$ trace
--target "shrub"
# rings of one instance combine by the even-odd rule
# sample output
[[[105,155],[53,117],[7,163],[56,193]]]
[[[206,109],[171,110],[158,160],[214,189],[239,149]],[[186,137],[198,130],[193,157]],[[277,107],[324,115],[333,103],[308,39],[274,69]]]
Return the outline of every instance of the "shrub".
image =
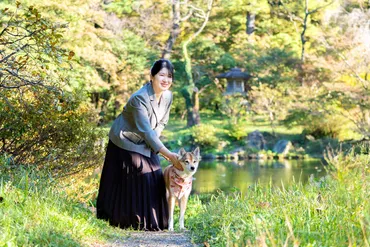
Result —
[[[193,139],[194,144],[198,145],[201,147],[216,147],[218,143],[218,140],[216,136],[216,128],[211,125],[205,124],[201,124],[199,125],[193,126],[191,129],[191,135]]]
[[[318,139],[321,138],[327,137],[343,139],[347,135],[346,130],[348,133],[348,120],[341,116],[337,115],[329,115],[324,113],[320,113],[313,114],[308,111],[294,110],[296,111],[291,111],[290,115],[283,121],[282,121],[286,126],[291,127],[294,125],[303,125],[304,129],[302,134],[307,135],[311,135]]]
[[[63,40],[66,25],[54,23],[47,19],[42,17],[38,10],[31,6],[24,9],[18,1],[15,10],[5,8],[0,16],[0,23],[5,28],[0,34],[0,75],[1,79],[0,88],[0,155],[5,155],[10,157],[12,167],[23,165],[33,165],[43,169],[47,169],[60,175],[73,172],[99,163],[102,156],[100,145],[101,132],[96,130],[96,114],[90,110],[91,106],[85,102],[87,98],[84,92],[74,91],[68,81],[70,69],[70,65],[74,52],[65,50],[60,46]]]
[[[100,163],[103,149],[100,141],[103,135],[102,131],[96,130],[96,116],[90,109],[89,105],[83,102],[74,94],[69,94],[59,95],[59,100],[54,94],[41,90],[34,95],[27,92],[23,102],[20,105],[10,90],[7,94],[7,99],[10,105],[8,105],[0,98],[0,120],[0,135],[2,142],[0,153],[7,154],[11,157],[13,166],[26,165],[33,165],[47,169],[59,174],[73,172],[80,169],[93,166]]]
[[[233,139],[239,141],[246,137],[247,136],[247,132],[245,126],[240,122],[236,123],[230,123],[228,126],[228,136],[229,136]]]

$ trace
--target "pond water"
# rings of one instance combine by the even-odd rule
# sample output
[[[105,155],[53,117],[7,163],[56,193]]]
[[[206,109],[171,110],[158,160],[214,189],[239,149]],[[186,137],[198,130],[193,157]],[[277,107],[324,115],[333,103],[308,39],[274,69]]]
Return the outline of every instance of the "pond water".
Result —
[[[217,161],[209,161],[203,160],[201,162],[193,182],[193,193],[199,194],[208,193],[213,193],[218,190],[227,191],[237,188],[243,193],[247,191],[248,187],[258,182],[262,185],[270,185],[281,187],[283,183],[286,186],[294,182],[298,182],[307,183],[309,177],[312,173],[316,179],[326,175],[326,171],[323,164],[320,160],[278,160],[268,160],[264,161],[260,160],[248,160],[235,162]]]

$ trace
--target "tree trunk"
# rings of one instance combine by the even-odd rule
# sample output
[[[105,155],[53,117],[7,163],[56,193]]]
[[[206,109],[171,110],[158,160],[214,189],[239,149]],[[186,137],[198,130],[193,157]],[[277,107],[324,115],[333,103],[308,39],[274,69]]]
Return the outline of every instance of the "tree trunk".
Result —
[[[194,39],[202,32],[208,21],[213,2],[213,0],[209,0],[208,3],[207,11],[205,14],[203,11],[203,16],[204,20],[202,26],[192,35],[183,43],[183,52],[185,63],[185,71],[187,76],[188,82],[188,86],[184,87],[183,92],[186,101],[186,105],[188,114],[187,121],[187,126],[189,127],[200,124],[199,103],[199,91],[196,87],[193,79],[192,72],[191,59],[187,49],[188,44]]]
[[[255,28],[255,14],[248,12],[247,15],[247,19],[246,25],[247,27],[246,32],[249,36],[250,35],[254,32]]]
[[[169,59],[175,42],[180,32],[180,1],[178,0],[173,0],[172,4],[173,20],[172,28],[170,34],[170,35],[167,41],[164,49],[162,52],[162,58]]]
[[[193,106],[193,110],[192,117],[194,121],[194,125],[199,125],[201,120],[200,121],[199,104],[199,92],[197,88],[194,88],[193,97],[193,101],[194,105]]]
[[[187,49],[188,42],[183,43],[183,53],[185,61],[185,70],[187,77],[188,82],[188,86],[184,87],[183,91],[183,95],[185,98],[186,106],[188,115],[187,116],[187,126],[189,127],[200,124],[199,103],[199,99],[198,90],[195,90],[195,85],[193,80],[191,64],[191,59],[189,56]]]
[[[191,127],[195,125],[199,125],[201,121],[200,119],[199,106],[199,93],[197,92],[193,92],[192,94],[192,98],[188,105],[187,106],[188,115],[187,116],[187,127]]]

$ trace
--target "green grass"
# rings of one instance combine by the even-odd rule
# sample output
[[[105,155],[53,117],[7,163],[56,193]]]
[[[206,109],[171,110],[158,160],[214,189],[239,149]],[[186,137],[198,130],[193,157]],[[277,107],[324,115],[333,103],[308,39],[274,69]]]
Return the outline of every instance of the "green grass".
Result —
[[[260,118],[255,118],[254,121],[248,120],[243,120],[239,122],[238,131],[240,131],[241,138],[238,140],[231,135],[231,131],[236,131],[230,129],[228,118],[219,114],[206,111],[201,111],[201,124],[210,125],[216,128],[216,136],[220,145],[213,147],[203,147],[201,151],[206,151],[206,153],[221,153],[226,154],[238,147],[244,147],[246,138],[248,134],[256,130],[260,131],[264,136],[267,142],[267,147],[270,151],[276,142],[281,139],[285,139],[294,142],[296,146],[303,147],[306,153],[317,157],[321,156],[323,151],[328,143],[333,143],[337,144],[339,142],[332,139],[309,141],[302,134],[303,128],[298,126],[293,128],[289,128],[282,125],[275,126],[274,130],[275,136],[272,135],[273,131],[269,123]],[[182,119],[171,116],[168,124],[163,132],[164,140],[165,145],[172,149],[177,149],[180,147],[190,147],[192,143],[191,133],[191,129],[186,127],[186,119]]]
[[[332,156],[330,163],[330,175],[320,180],[313,179],[306,185],[296,183],[286,188],[277,188],[270,186],[265,187],[257,184],[249,188],[248,193],[242,194],[237,191],[231,194],[220,193],[207,198],[196,196],[191,199],[192,210],[186,221],[186,225],[191,228],[193,236],[197,242],[207,242],[212,246],[369,246],[370,240],[370,159],[368,152],[364,155],[357,155],[351,154],[347,156],[342,155]]]
[[[212,246],[369,246],[370,238],[370,162],[369,149],[357,148],[356,153],[328,152],[329,175],[319,180],[311,179],[309,183],[304,185],[297,183],[284,187],[263,186],[258,184],[251,186],[242,194],[237,188],[227,194],[222,192],[215,195],[195,195],[191,197],[186,214],[185,225],[191,232],[193,241],[197,243],[206,242]],[[0,160],[2,166],[0,176],[0,207],[0,246],[86,246],[108,244],[125,237],[130,232],[109,226],[105,221],[97,220],[95,216],[81,201],[93,206],[97,189],[97,175],[90,181],[80,177],[70,179],[69,183],[75,185],[69,188],[60,180],[55,181],[43,171],[37,171],[31,168],[19,168],[11,170],[4,160]],[[179,212],[176,207],[176,218]],[[85,175],[92,176],[87,171]],[[175,225],[179,227],[176,219]]]
[[[219,114],[215,114],[204,110],[201,114],[201,123],[206,124],[212,125],[218,129],[220,133],[226,133],[228,126],[228,118]],[[169,122],[164,131],[164,133],[168,138],[181,135],[188,133],[186,126],[186,119],[175,118],[174,116],[171,116]],[[271,126],[266,122],[261,119],[256,119],[254,122],[245,120],[241,122],[245,130],[246,135],[251,132],[258,130],[261,132],[267,132],[272,133]],[[287,138],[291,139],[294,137],[298,138],[298,137],[302,131],[301,127],[288,128],[284,126],[280,125],[274,128],[276,135],[282,138]]]
[[[58,184],[45,174],[27,169],[19,169],[15,171],[2,172],[0,176],[0,196],[4,199],[0,203],[0,246],[88,246],[94,243],[106,243],[126,234],[125,232],[117,228],[110,227],[106,222],[96,219],[95,214],[78,202],[71,200]]]

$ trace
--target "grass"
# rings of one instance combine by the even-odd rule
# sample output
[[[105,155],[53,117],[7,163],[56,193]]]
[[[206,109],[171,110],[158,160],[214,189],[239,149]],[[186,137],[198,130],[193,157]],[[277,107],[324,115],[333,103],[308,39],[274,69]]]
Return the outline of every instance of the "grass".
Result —
[[[203,153],[223,154],[227,154],[239,147],[243,147],[246,145],[245,141],[248,134],[256,130],[260,131],[263,134],[266,141],[268,150],[272,150],[275,143],[279,140],[283,139],[291,141],[294,145],[296,150],[304,150],[305,153],[312,157],[321,158],[326,146],[330,144],[334,147],[339,146],[339,141],[331,138],[325,138],[318,140],[309,140],[302,134],[303,128],[299,126],[291,128],[281,125],[276,125],[274,129],[275,137],[269,123],[260,118],[254,118],[254,120],[241,120],[238,124],[237,129],[233,129],[230,125],[227,117],[207,111],[201,111],[201,123],[205,125],[210,125],[216,129],[215,134],[217,142],[214,147],[200,144]],[[192,135],[192,130],[186,127],[186,119],[182,119],[171,116],[170,120],[163,132],[164,140],[165,145],[171,149],[176,150],[180,147],[184,147],[190,149],[190,145],[194,145],[191,135]],[[238,131],[239,139],[238,141],[235,137],[235,132]],[[203,138],[209,137],[210,133],[206,133]]]
[[[311,179],[310,183],[303,185],[298,182],[287,187],[278,188],[271,186],[263,186],[259,185],[251,186],[244,195],[237,190],[231,194],[220,193],[206,198],[196,196],[192,198],[193,211],[186,221],[187,225],[191,227],[194,239],[198,242],[206,242],[212,246],[369,246],[370,240],[370,158],[368,154],[362,155],[350,154],[346,156],[339,154],[331,157],[329,163],[330,175],[320,180]]]
[[[291,141],[297,150],[303,150],[307,157],[322,158],[322,154],[328,144],[334,147],[338,147],[340,143],[337,139],[329,138],[325,138],[314,140],[308,140],[302,132],[304,127],[298,126],[293,128],[289,128],[283,125],[276,125],[274,129],[275,136],[272,135],[273,131],[269,123],[265,119],[258,117],[250,118],[250,120],[244,119],[239,122],[237,130],[233,130],[229,123],[229,120],[226,116],[205,110],[200,111],[202,124],[212,126],[215,130],[215,136],[217,140],[214,146],[210,145],[204,145],[200,144],[203,153],[222,154],[228,154],[237,148],[246,146],[245,140],[249,133],[258,130],[263,134],[266,141],[268,150],[272,150],[275,143],[279,140],[283,139]],[[192,146],[199,145],[193,141],[192,134],[192,130],[186,126],[186,119],[171,115],[168,123],[162,134],[161,138],[166,146],[171,150],[177,150],[181,147],[185,147],[188,151]],[[110,122],[101,127],[107,134],[113,122]],[[230,133],[238,130],[240,139],[238,140]],[[209,137],[211,133],[205,133],[203,138]],[[291,154],[301,153],[301,151],[296,151],[292,150]]]
[[[0,176],[0,195],[3,199],[0,203],[0,246],[88,246],[94,243],[106,243],[126,234],[125,232],[117,228],[110,227],[106,222],[96,219],[95,214],[78,201],[71,200],[60,186],[43,172],[20,168],[15,171],[2,172]]]
[[[186,214],[185,225],[190,229],[194,242],[208,244],[212,246],[369,246],[370,238],[370,178],[370,149],[357,149],[357,153],[328,152],[329,176],[319,180],[311,179],[308,184],[295,183],[287,187],[277,187],[257,184],[250,186],[244,194],[236,188],[227,194],[223,192],[210,195],[196,195],[191,197]],[[111,243],[126,236],[130,232],[109,226],[105,221],[97,220],[94,213],[89,209],[95,202],[99,174],[89,171],[74,177],[70,177],[64,181],[52,179],[47,173],[30,168],[9,169],[7,163],[1,160],[0,187],[0,246],[87,246]]]

